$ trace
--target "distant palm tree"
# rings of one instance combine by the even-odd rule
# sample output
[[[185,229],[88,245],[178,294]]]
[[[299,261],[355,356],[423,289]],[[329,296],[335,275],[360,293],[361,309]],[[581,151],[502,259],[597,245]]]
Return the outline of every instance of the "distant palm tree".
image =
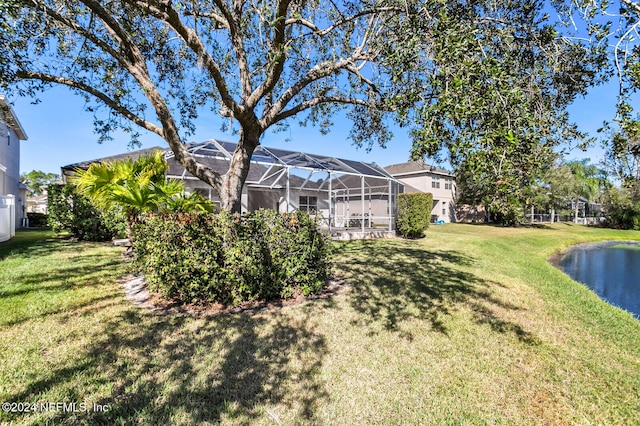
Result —
[[[590,159],[584,159],[579,161],[574,161],[567,163],[573,175],[573,191],[576,196],[574,220],[577,224],[578,218],[578,206],[580,197],[584,198],[589,202],[593,201],[601,188],[603,179],[602,177],[603,173],[596,165],[590,163]]]
[[[115,206],[122,208],[127,218],[127,236],[131,241],[133,229],[141,213],[170,210],[174,207],[181,206],[180,211],[193,210],[213,211],[212,204],[196,193],[185,197],[183,182],[175,180],[166,180],[165,175],[168,165],[160,150],[150,155],[140,157],[135,160],[129,159],[91,164],[87,170],[76,170],[76,176],[74,181],[79,191],[90,199],[99,207],[108,208]]]

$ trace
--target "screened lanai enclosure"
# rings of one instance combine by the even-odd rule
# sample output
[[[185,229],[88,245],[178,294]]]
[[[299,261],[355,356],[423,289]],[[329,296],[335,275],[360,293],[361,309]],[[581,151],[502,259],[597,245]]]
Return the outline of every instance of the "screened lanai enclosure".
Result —
[[[397,209],[397,194],[403,191],[403,185],[381,167],[375,164],[267,147],[258,146],[252,157],[250,170],[241,195],[241,207],[243,213],[265,208],[272,209],[282,212],[306,211],[318,218],[319,225],[337,238],[362,238],[392,236],[395,230]],[[88,168],[92,163],[113,161],[128,158],[134,159],[161,149],[169,165],[168,178],[184,180],[187,192],[198,192],[219,206],[219,199],[215,190],[186,171],[175,158],[172,150],[155,147],[68,165],[61,168],[63,180],[75,174],[75,170]],[[226,173],[236,144],[231,142],[210,140],[202,143],[188,143],[187,148],[200,162],[209,166],[220,173]]]
[[[389,174],[381,167],[375,164],[267,147],[258,146],[252,156],[249,174],[243,190],[241,199],[243,212],[253,211],[262,208],[269,208],[284,212],[302,210],[317,216],[321,227],[334,233],[344,230],[366,232],[385,231],[390,232],[395,229],[395,223],[398,193],[402,191],[402,184]],[[199,161],[222,173],[227,171],[236,143],[210,140],[205,142],[189,144],[188,149]],[[183,179],[188,190],[197,191],[215,203],[220,203],[215,190],[191,175],[175,160],[172,152],[168,150],[164,153],[170,165],[167,178]]]

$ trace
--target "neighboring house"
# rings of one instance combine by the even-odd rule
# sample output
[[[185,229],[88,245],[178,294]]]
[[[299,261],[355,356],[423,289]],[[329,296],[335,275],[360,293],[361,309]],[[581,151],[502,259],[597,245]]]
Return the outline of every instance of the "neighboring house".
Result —
[[[303,210],[317,214],[321,217],[320,225],[329,229],[356,228],[360,229],[380,227],[390,231],[395,229],[395,219],[397,194],[402,191],[401,183],[379,166],[362,162],[273,148],[258,146],[253,154],[249,174],[241,195],[242,212],[254,211],[260,208],[269,208],[284,212]],[[197,159],[220,173],[226,173],[236,143],[210,140],[205,142],[188,144],[188,149]],[[170,167],[166,177],[183,180],[187,192],[199,192],[219,206],[219,200],[215,190],[186,171],[169,149],[163,150]],[[73,164],[62,167],[63,181],[73,174],[76,169],[87,169],[91,163],[137,157],[161,149],[156,147],[115,156]]]
[[[48,214],[48,195],[45,190],[43,194],[36,196],[27,196],[27,204],[26,208],[28,213],[33,213]]]
[[[425,192],[433,194],[433,208],[431,212],[432,222],[440,220],[447,222],[456,222],[456,183],[454,174],[443,169],[428,165],[423,162],[417,161],[409,161],[409,162],[391,165],[384,168],[387,172],[404,184],[404,193],[421,192]]]
[[[13,230],[23,224],[26,216],[26,186],[20,184],[20,140],[26,140],[27,136],[12,108],[3,95],[0,95],[0,216],[10,217],[11,226]],[[8,231],[2,227],[0,231],[0,240],[9,239],[4,237],[9,232],[11,237],[13,231]],[[5,219],[4,224],[8,223]]]

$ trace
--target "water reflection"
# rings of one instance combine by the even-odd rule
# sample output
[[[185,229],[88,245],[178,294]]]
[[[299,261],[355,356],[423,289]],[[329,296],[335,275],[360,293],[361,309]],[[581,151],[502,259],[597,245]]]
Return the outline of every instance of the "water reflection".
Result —
[[[571,249],[559,262],[559,267],[575,280],[585,284],[603,299],[612,304],[628,311],[640,319],[640,244],[634,243],[607,242],[595,245],[591,244],[577,246]]]

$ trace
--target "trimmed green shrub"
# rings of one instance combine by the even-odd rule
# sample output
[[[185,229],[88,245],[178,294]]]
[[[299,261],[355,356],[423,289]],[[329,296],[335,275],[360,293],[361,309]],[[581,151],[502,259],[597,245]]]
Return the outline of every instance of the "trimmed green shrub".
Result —
[[[68,184],[64,185],[49,185],[47,189],[48,195],[48,208],[49,214],[48,223],[55,232],[67,232],[79,240],[102,241],[125,235],[126,224],[124,215],[118,209],[112,209],[108,211],[103,211],[95,207],[88,199],[77,192],[75,185]]]
[[[328,274],[329,242],[319,230],[316,221],[304,212],[282,214],[272,210],[259,210],[244,216],[224,212],[216,213],[170,213],[146,216],[134,229],[134,243],[135,265],[144,275],[152,290],[160,292],[164,297],[190,303],[218,302],[227,305],[237,305],[245,301],[264,300],[287,298],[300,293],[306,295],[315,292],[325,284]]]
[[[29,227],[47,227],[48,225],[48,215],[43,213],[29,212],[27,212],[27,217],[29,221]]]
[[[428,227],[433,206],[433,196],[429,193],[403,193],[398,195],[398,208],[397,233],[404,238],[421,238],[425,236],[425,231]]]

